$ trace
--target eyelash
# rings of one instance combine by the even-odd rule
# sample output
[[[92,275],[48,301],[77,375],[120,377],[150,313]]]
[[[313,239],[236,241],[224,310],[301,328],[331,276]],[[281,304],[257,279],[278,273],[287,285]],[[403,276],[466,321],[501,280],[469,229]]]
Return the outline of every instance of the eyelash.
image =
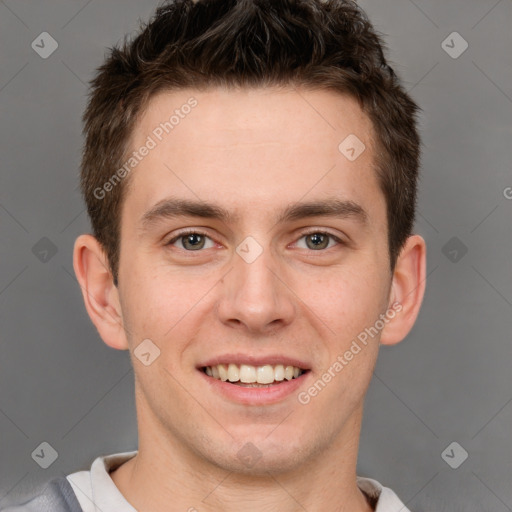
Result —
[[[167,246],[171,246],[179,239],[191,234],[195,234],[212,239],[208,234],[203,231],[195,229],[189,229],[181,232],[174,237],[165,244]],[[346,245],[346,243],[338,237],[331,233],[327,231],[315,230],[310,230],[312,231],[302,232],[297,240],[299,240],[309,235],[316,234],[325,235],[329,237],[340,245]],[[194,251],[187,251],[183,249],[186,252],[202,252],[202,250]],[[323,249],[318,251],[318,252],[322,252],[328,249]],[[315,251],[311,250],[313,252],[317,252]]]

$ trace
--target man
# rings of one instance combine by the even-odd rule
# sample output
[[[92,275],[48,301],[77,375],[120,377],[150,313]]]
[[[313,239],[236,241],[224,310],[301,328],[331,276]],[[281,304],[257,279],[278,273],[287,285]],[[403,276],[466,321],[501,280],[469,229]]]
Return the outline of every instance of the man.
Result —
[[[416,320],[424,293],[426,248],[422,237],[412,234],[420,144],[416,126],[417,109],[382,56],[382,43],[362,11],[352,1],[248,0],[178,0],[162,5],[134,41],[113,50],[95,78],[84,119],[86,139],[82,165],[82,188],[95,235],[81,235],[75,243],[74,266],[88,313],[106,345],[130,352],[134,368],[139,450],[98,457],[90,468],[52,481],[43,494],[22,506],[22,510],[123,511],[296,511],[395,512],[408,510],[394,492],[372,479],[355,476],[364,398],[381,345],[398,344],[408,333]]]

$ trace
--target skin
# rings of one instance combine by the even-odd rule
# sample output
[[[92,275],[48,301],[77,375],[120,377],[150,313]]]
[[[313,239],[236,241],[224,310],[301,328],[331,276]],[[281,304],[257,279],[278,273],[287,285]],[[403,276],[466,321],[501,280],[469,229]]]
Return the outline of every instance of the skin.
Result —
[[[115,288],[104,252],[92,235],[81,235],[75,243],[74,266],[88,313],[105,343],[118,350],[130,350],[134,368],[139,441],[139,454],[112,473],[112,479],[129,502],[139,511],[250,511],[371,511],[356,483],[356,463],[364,399],[381,344],[398,344],[413,327],[424,295],[426,250],[424,239],[417,235],[408,238],[392,274],[389,268],[385,198],[379,188],[373,163],[374,149],[372,124],[352,98],[329,91],[285,89],[218,90],[185,90],[161,93],[154,97],[133,132],[132,147],[137,149],[160,123],[193,96],[199,104],[133,169],[122,209],[119,284]],[[402,309],[306,406],[298,403],[297,392],[276,403],[262,406],[237,404],[212,391],[195,367],[215,355],[238,352],[251,355],[286,354],[307,362],[311,370],[299,391],[307,390],[349,347],[358,334],[374,324],[397,301]],[[228,221],[198,217],[161,218],[143,229],[142,216],[159,202],[169,197],[212,202],[238,216]],[[323,215],[279,223],[279,214],[290,204],[331,199],[352,200],[368,213],[365,224],[355,216],[336,218]],[[187,250],[177,237],[183,228],[193,228],[208,235],[203,250]],[[162,351],[150,366],[143,366],[132,351],[148,337]],[[355,134],[367,147],[355,161],[349,161],[337,147],[350,134]],[[255,238],[263,252],[253,263],[246,263],[235,250],[247,236]],[[249,442],[256,446],[262,457],[251,468],[236,455]],[[312,250],[310,233],[328,232],[344,242],[330,238],[326,248]]]

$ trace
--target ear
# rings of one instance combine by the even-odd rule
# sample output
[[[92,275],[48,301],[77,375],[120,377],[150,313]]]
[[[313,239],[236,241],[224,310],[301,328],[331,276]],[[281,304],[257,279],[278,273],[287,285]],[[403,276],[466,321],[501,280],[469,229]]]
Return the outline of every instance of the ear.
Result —
[[[423,300],[426,283],[426,243],[420,235],[412,235],[407,240],[398,257],[393,275],[389,299],[388,312],[394,311],[394,316],[387,314],[390,318],[381,333],[380,343],[384,345],[393,345],[403,340],[411,330],[416,320]]]
[[[73,264],[75,273],[83,294],[86,310],[104,342],[110,347],[120,350],[125,350],[129,349],[124,328],[118,290],[114,283],[106,255],[101,245],[96,238],[90,235],[81,235],[76,239],[74,247]]]

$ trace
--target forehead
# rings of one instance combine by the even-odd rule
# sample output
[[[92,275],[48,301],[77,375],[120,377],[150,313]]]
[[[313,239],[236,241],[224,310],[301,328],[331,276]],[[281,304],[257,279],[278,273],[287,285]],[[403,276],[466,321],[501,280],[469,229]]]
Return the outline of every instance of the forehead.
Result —
[[[162,138],[180,138],[190,145],[209,143],[217,145],[225,144],[271,142],[290,143],[299,142],[304,145],[304,134],[313,143],[317,144],[322,141],[329,144],[334,131],[339,138],[347,128],[364,138],[373,133],[371,123],[354,98],[348,95],[328,90],[311,90],[270,87],[272,88],[233,89],[215,88],[204,91],[189,89],[161,92],[150,99],[144,112],[134,129],[134,141],[154,132],[159,139],[159,127],[164,130]],[[281,131],[283,126],[287,127],[286,132]],[[200,134],[197,129],[204,129]]]
[[[374,149],[372,124],[352,97],[325,90],[308,91],[295,89],[253,89],[231,90],[218,88],[206,91],[184,90],[160,93],[151,99],[145,111],[134,128],[131,144],[132,151],[151,146],[131,173],[127,200],[132,202],[135,209],[146,209],[169,195],[208,200],[220,198],[226,207],[237,209],[263,207],[267,212],[275,206],[298,201],[304,196],[336,195],[359,202],[371,201],[370,195],[378,191],[373,159]]]

